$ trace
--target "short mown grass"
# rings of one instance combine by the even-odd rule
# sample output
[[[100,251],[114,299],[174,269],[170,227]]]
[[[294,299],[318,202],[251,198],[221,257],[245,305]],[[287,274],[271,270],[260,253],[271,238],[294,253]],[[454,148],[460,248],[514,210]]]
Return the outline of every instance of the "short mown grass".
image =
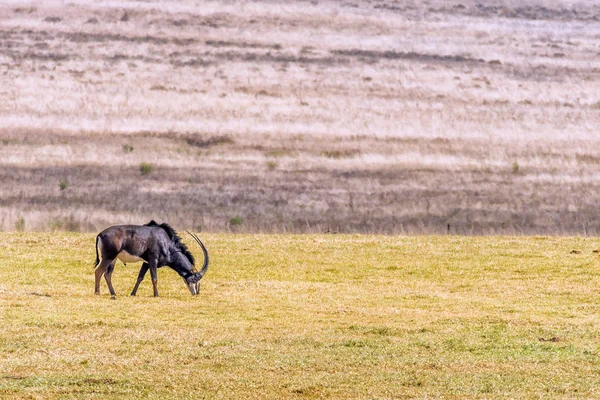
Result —
[[[159,271],[159,298],[152,298],[150,281],[143,282],[136,298],[128,297],[140,265],[117,265],[113,280],[118,297],[111,301],[103,281],[101,297],[93,295],[94,234],[57,233],[1,233],[0,246],[0,398],[83,398],[121,399],[142,398],[480,398],[596,398],[600,396],[600,260],[595,251],[600,243],[590,238],[417,236],[399,237],[348,235],[263,235],[201,234],[211,256],[211,267],[201,283],[201,295],[192,297],[177,274],[165,267]],[[202,253],[188,241],[199,258]]]

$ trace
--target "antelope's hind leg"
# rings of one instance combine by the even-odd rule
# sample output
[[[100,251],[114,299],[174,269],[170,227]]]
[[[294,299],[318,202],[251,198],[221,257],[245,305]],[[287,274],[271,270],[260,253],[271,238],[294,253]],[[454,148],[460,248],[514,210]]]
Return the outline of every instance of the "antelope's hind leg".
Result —
[[[95,294],[98,295],[100,294],[100,281],[102,277],[107,271],[109,267],[114,260],[107,260],[104,257],[98,266],[95,271]],[[111,286],[109,286],[110,290]]]
[[[116,294],[114,288],[113,289],[111,278],[112,280],[112,273],[114,269],[116,261],[116,259],[109,263],[107,270],[104,275],[105,279],[111,295],[111,298],[115,298]]]

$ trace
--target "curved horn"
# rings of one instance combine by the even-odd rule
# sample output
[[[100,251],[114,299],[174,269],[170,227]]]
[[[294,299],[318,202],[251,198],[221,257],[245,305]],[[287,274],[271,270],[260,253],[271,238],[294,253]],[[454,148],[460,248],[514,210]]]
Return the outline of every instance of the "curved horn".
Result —
[[[195,274],[194,279],[196,282],[200,280],[206,272],[208,268],[209,262],[209,257],[208,252],[204,245],[198,237],[192,233],[186,230],[187,233],[195,239],[202,249],[204,256],[204,262],[203,266],[201,270]]]

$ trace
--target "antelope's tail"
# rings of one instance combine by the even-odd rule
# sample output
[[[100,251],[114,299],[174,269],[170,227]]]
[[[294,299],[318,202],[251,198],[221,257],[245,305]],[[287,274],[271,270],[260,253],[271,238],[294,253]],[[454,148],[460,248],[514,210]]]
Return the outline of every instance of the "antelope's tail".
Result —
[[[98,242],[100,239],[100,237],[98,235],[96,238],[96,248],[95,246],[96,253],[96,257],[94,265],[94,269],[98,265],[100,261],[99,259],[98,246]]]

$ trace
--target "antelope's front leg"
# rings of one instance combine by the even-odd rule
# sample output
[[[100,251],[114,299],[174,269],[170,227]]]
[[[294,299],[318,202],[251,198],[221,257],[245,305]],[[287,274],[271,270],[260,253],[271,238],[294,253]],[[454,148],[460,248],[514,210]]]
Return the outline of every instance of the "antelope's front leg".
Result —
[[[137,281],[131,293],[131,296],[136,296],[137,291],[147,272],[149,268],[149,264],[145,262],[144,262],[140,270]]]
[[[151,275],[152,283],[153,285],[154,297],[158,297],[157,280],[157,270],[158,266],[156,261],[153,261],[149,262],[149,267]]]

